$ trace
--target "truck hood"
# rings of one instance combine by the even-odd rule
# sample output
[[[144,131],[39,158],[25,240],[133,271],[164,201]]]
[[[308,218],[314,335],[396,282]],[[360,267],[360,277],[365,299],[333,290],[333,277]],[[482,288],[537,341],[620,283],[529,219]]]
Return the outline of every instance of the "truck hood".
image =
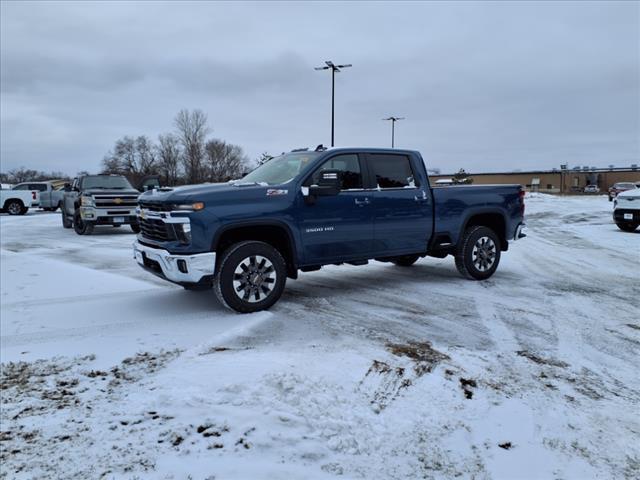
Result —
[[[254,184],[212,183],[208,184],[190,185],[168,189],[168,188],[148,191],[140,196],[140,201],[151,203],[172,203],[195,202],[199,201],[208,202],[223,203],[226,201],[232,202],[234,198],[251,196],[264,197],[268,188],[279,188],[277,187]]]
[[[636,199],[640,200],[640,188],[634,188],[636,189],[627,190],[618,194],[617,196],[618,198],[631,199],[635,200]]]

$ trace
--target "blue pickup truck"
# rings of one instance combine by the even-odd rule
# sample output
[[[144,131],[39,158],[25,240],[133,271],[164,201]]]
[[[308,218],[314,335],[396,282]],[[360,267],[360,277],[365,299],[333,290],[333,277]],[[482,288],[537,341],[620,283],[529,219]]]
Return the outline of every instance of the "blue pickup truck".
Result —
[[[297,279],[298,272],[313,271],[330,264],[364,265],[373,259],[408,267],[424,256],[443,258],[451,254],[460,273],[470,279],[481,280],[490,277],[498,267],[501,252],[508,250],[509,241],[524,237],[524,191],[520,185],[462,186],[431,188],[423,159],[419,152],[409,150],[346,148],[325,149],[320,146],[313,151],[297,150],[272,159],[239,180],[221,184],[207,184],[149,191],[140,196],[138,214],[141,231],[134,245],[134,258],[146,270],[188,289],[212,289],[225,306],[244,314],[270,308],[282,294],[287,278]]]

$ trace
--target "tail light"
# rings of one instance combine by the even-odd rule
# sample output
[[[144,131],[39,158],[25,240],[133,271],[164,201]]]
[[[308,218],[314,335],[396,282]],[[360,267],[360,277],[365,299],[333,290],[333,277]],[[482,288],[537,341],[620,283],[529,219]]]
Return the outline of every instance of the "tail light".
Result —
[[[37,192],[35,191],[30,192],[32,193],[32,200],[36,200],[37,198]]]
[[[524,188],[521,187],[519,194],[519,198],[521,209],[521,214],[524,218],[525,210],[525,200],[524,202],[525,196],[525,192]]]

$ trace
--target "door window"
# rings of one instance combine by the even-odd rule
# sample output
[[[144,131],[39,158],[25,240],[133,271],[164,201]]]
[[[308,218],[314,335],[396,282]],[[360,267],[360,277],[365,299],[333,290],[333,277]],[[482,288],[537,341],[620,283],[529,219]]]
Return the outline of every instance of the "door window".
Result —
[[[359,189],[363,188],[362,174],[357,154],[348,154],[335,156],[328,160],[320,166],[306,183],[307,185],[317,184],[319,180],[322,171],[330,169],[334,170],[338,170],[342,172],[342,183],[341,190]]]
[[[30,184],[29,189],[30,190],[34,190],[38,191],[43,192],[47,190],[47,188],[46,184]]]
[[[13,186],[13,190],[29,190],[29,185],[27,184],[20,184],[22,185],[18,185],[14,187]]]
[[[383,189],[390,188],[414,188],[419,185],[413,173],[408,156],[398,155],[373,154],[368,157],[370,163],[371,171],[375,179],[377,188]]]

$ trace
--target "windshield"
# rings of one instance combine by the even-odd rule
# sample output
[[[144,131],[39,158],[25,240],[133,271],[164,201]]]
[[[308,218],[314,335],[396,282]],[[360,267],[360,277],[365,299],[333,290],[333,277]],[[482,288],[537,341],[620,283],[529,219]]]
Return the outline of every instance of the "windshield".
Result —
[[[614,188],[622,188],[629,189],[636,188],[635,184],[631,183],[618,183],[614,185]]]
[[[252,182],[250,183],[282,184],[287,182],[295,177],[307,166],[323,152],[297,152],[295,153],[290,153],[271,159],[241,179],[238,183]]]
[[[96,175],[94,176],[87,176],[82,178],[81,185],[82,189],[134,189],[125,177],[119,176]]]

